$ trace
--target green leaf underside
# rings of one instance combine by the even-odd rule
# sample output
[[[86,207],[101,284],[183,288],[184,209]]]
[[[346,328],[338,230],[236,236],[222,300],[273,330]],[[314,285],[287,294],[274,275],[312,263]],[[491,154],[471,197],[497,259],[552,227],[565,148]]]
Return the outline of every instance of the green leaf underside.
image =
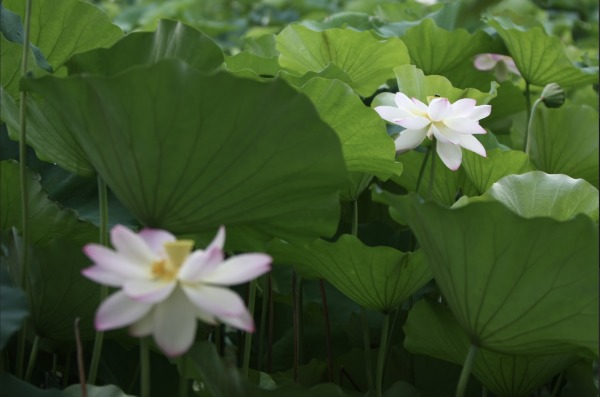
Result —
[[[598,82],[598,67],[593,67],[582,69],[575,66],[568,58],[564,51],[563,44],[559,38],[548,36],[541,27],[535,27],[525,30],[504,17],[497,17],[487,21],[496,30],[505,43],[518,68],[525,80],[534,85],[542,86],[554,82],[566,87]]]
[[[406,44],[412,62],[427,75],[439,75],[462,63],[466,59],[474,58],[475,54],[497,52],[494,48],[499,47],[488,34],[480,30],[472,34],[465,29],[459,29],[451,31],[438,27],[433,19],[425,18],[417,25],[411,28],[402,36],[402,41]],[[475,68],[470,73],[476,73]]]
[[[534,171],[519,175],[509,175],[496,182],[484,195],[501,202],[516,213],[524,217],[550,217],[562,221],[570,219],[579,214],[586,214],[596,221],[598,220],[598,190],[587,182],[581,179],[574,179],[562,174],[554,174],[550,175],[540,171]]]
[[[272,242],[268,252],[273,255],[277,262],[293,264],[298,272],[305,277],[321,277],[325,279],[358,304],[377,311],[387,312],[396,308],[432,278],[429,270],[422,261],[421,252],[404,253],[389,247],[368,247],[355,237],[350,235],[343,235],[334,243],[318,240],[304,247],[296,246],[279,241]]]
[[[385,181],[393,174],[400,174],[403,166],[395,161],[395,147],[393,141],[387,134],[384,121],[372,109],[365,107],[360,99],[349,86],[338,80],[329,80],[321,78],[313,78],[302,87],[301,91],[312,100],[321,118],[331,126],[339,136],[347,166],[348,171],[370,173]]]
[[[154,32],[134,32],[124,37],[111,47],[106,49],[100,48],[75,56],[68,62],[69,74],[73,74],[87,72],[110,76],[136,65],[152,64],[166,58],[175,58],[183,60],[194,67],[205,72],[213,72],[223,63],[224,59],[222,51],[209,37],[195,29],[180,22],[168,20],[161,20]]]
[[[437,75],[425,76],[424,72],[413,65],[403,65],[393,68],[398,84],[398,91],[403,93],[409,97],[415,98],[425,103],[428,103],[427,97],[437,95],[447,98],[452,102],[462,98],[471,98],[476,100],[479,105],[487,103],[496,96],[496,88],[498,84],[492,81],[490,92],[485,93],[473,88],[460,89],[452,86],[452,84],[447,78]]]
[[[75,174],[83,176],[93,176],[95,171],[75,137],[68,129],[60,116],[52,106],[48,105],[47,101],[38,96],[30,94],[27,98],[27,142],[35,149],[37,157],[43,160],[54,163]],[[18,141],[20,132],[19,113],[19,106],[8,93],[2,90],[0,94],[2,120],[6,122],[10,138]]]
[[[402,197],[383,192],[374,192],[374,198],[391,206],[391,216],[407,222],[415,233],[436,281],[456,318],[472,340],[487,349],[510,354],[558,354],[575,352],[592,357],[598,357],[598,302],[597,298],[598,260],[597,244],[598,232],[594,222],[584,215],[562,222],[549,218],[523,219],[498,202],[477,202],[458,209],[443,208],[433,203],[420,203],[415,196]]]
[[[32,3],[30,34],[30,41],[39,48],[55,71],[68,59],[73,55],[96,48],[109,46],[122,37],[123,33],[117,26],[112,24],[106,14],[96,7],[85,2],[68,0],[54,0],[52,1],[36,1]],[[18,14],[23,18],[25,13],[25,2],[18,0],[6,0],[2,3],[6,8]]]
[[[37,178],[29,171],[26,176],[30,218],[28,223],[30,243],[34,245],[41,245],[57,238],[61,238],[82,243],[97,239],[98,233],[97,228],[90,223],[79,220],[76,212],[72,210],[63,208],[57,203],[49,200],[47,195],[43,190]],[[21,190],[13,188],[19,185],[19,164],[13,161],[8,160],[0,162],[0,226],[4,232],[14,226],[21,232]]]
[[[515,356],[498,353],[483,349],[479,349],[476,356],[472,372],[493,394],[501,396],[527,396],[540,387],[553,376],[559,373],[571,364],[579,359],[573,355],[529,356]],[[407,350],[413,353],[424,354],[461,365],[463,364],[469,348],[470,342],[467,335],[454,318],[450,310],[443,305],[422,300],[416,303],[410,312],[404,328],[406,335],[404,344]]]
[[[409,63],[409,56],[405,45],[397,38],[382,40],[377,39],[369,32],[359,32],[343,29],[329,29],[319,32],[313,31],[301,25],[289,25],[277,37],[277,49],[280,53],[279,62],[282,67],[300,75],[310,72],[319,72],[332,63],[348,74],[351,79],[350,85],[360,96],[369,96],[388,79],[393,77],[392,69],[396,66]]]
[[[558,109],[547,109],[541,105],[534,116],[532,128],[531,156],[532,160],[540,170],[554,174],[566,174],[574,178],[583,178],[595,186],[599,186],[599,172],[598,168],[599,150],[599,138],[598,131],[599,127],[598,112],[594,109],[586,105],[578,106],[567,104]]]
[[[67,79],[47,78],[24,81],[27,87],[61,106],[56,110],[69,117],[69,126],[96,169],[122,203],[146,225],[166,229],[175,233],[212,232],[220,225],[226,224],[229,236],[247,237],[243,245],[264,241],[274,236],[289,238],[328,235],[334,232],[339,218],[337,191],[346,184],[347,175],[338,138],[332,130],[321,121],[309,100],[280,81],[268,84],[237,78],[225,73],[207,76],[179,60],[164,60],[152,66],[134,68],[111,78],[96,76],[74,76]]]

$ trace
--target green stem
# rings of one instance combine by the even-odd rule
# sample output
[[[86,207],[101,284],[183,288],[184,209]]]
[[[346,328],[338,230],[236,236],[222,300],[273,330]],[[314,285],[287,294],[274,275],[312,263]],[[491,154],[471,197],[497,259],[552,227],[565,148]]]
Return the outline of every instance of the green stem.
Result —
[[[423,162],[422,162],[418,176],[417,182],[415,190],[416,194],[419,194],[419,189],[421,185],[424,174],[425,168],[430,155],[432,149],[430,147],[426,152]]]
[[[185,357],[181,357],[180,361],[179,388],[179,397],[187,397],[188,395],[188,381],[186,377],[186,361]]]
[[[249,365],[251,353],[252,333],[246,331],[244,338],[244,348],[242,370],[243,376],[248,380],[249,369]],[[249,285],[249,290],[248,309],[251,317],[254,317],[254,311],[256,299],[257,280],[252,280]]]
[[[466,388],[474,362],[478,349],[477,345],[471,344],[470,348],[467,355],[465,362],[463,366],[457,387],[456,392],[456,397],[464,397]]]
[[[261,314],[259,334],[258,347],[258,358],[257,369],[261,372],[263,369],[263,361],[265,340],[267,325],[268,304],[269,302],[267,290],[268,288],[268,281],[265,279],[269,276],[263,276],[264,283],[265,287],[263,291],[261,303]]]
[[[389,331],[389,327],[390,317],[389,313],[385,313],[382,329],[381,338],[379,351],[378,356],[376,378],[376,393],[377,397],[383,397],[383,381],[385,365],[386,357],[387,343]]]
[[[141,393],[140,397],[150,397],[150,365],[148,340],[147,336],[140,339],[140,355],[141,371],[140,386]]]
[[[373,374],[373,368],[371,358],[370,333],[366,307],[361,306],[361,320],[363,332],[363,342],[365,353],[365,363],[367,383],[369,391],[374,389]]]
[[[528,156],[530,155],[530,151],[532,138],[532,128],[534,117],[535,112],[537,108],[542,101],[542,98],[538,98],[534,103],[529,116],[528,121],[526,132],[524,147],[525,152]]]
[[[559,395],[562,383],[565,375],[565,371],[562,371],[559,376],[556,383],[552,393],[551,397],[556,397]]]
[[[104,246],[108,246],[108,200],[107,187],[102,178],[98,175],[97,179],[98,183],[99,214],[100,218],[100,222],[99,243]],[[90,384],[95,384],[103,345],[104,332],[96,331],[93,350],[88,379]],[[108,286],[100,285],[100,302],[104,301],[108,294]]]
[[[27,146],[26,141],[26,112],[27,92],[23,90],[20,93],[20,109],[19,120],[20,124],[19,151],[20,186],[21,200],[21,227],[22,235],[21,258],[21,286],[27,297],[28,289],[28,252],[29,240],[28,221],[29,217],[28,194],[26,159]],[[28,63],[30,46],[29,42],[31,19],[32,0],[27,0],[26,5],[25,14],[24,38],[21,65],[21,74],[24,78],[28,71]],[[23,372],[27,331],[25,324],[21,330],[19,337],[16,365],[16,373],[18,377],[23,378]]]
[[[428,193],[428,199],[431,200],[433,195],[433,189],[435,173],[435,159],[436,157],[434,153],[431,157],[430,172],[429,180]],[[431,152],[434,152],[436,148],[436,141],[433,141],[431,148]]]
[[[30,382],[31,378],[37,359],[39,348],[40,337],[37,334],[34,339],[33,346],[31,351],[27,368],[25,378],[25,382]]]
[[[526,123],[528,126],[530,121],[531,115],[531,104],[530,87],[530,83],[527,81],[525,81],[525,91],[524,96],[525,94],[526,108]],[[527,132],[526,130],[525,135],[523,147],[523,150],[525,150],[527,142],[526,143],[527,137]]]

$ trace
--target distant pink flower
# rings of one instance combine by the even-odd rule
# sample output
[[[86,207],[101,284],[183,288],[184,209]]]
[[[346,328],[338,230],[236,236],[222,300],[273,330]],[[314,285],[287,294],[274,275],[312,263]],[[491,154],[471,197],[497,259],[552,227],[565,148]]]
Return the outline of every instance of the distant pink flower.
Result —
[[[380,106],[373,108],[384,120],[401,126],[405,128],[395,140],[396,151],[401,153],[417,147],[425,138],[436,139],[436,151],[445,165],[452,170],[458,170],[462,161],[462,154],[461,147],[485,157],[486,151],[480,142],[472,134],[485,134],[486,130],[479,125],[479,120],[491,114],[491,105],[476,106],[476,100],[468,98],[461,99],[452,104],[447,98],[434,97],[428,105],[414,98],[408,98],[405,94],[398,92],[395,96],[396,106]]]
[[[215,324],[219,321],[248,332],[254,332],[254,323],[242,299],[237,294],[226,287],[247,282],[270,270],[271,257],[265,254],[257,253],[243,254],[224,260],[223,246],[225,239],[225,228],[221,227],[211,244],[204,250],[192,251],[193,240],[178,240],[168,231],[153,229],[144,229],[138,234],[118,224],[111,230],[111,240],[115,250],[96,244],[89,244],[84,247],[84,253],[94,261],[94,265],[81,271],[87,278],[108,286],[121,288],[102,303],[97,312],[95,321],[96,329],[103,331],[128,326],[131,334],[140,337],[151,335],[161,350],[169,356],[177,356],[186,352],[194,342],[198,319],[210,324]]]
[[[474,60],[474,65],[476,69],[483,71],[494,71],[498,80],[503,81],[508,78],[508,71],[518,76],[521,75],[512,58],[505,55],[489,53],[477,55]]]

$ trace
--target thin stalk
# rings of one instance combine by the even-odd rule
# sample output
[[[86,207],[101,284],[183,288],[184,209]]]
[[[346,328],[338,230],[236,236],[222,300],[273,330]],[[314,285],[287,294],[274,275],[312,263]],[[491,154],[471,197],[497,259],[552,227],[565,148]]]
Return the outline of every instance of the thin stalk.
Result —
[[[25,377],[25,382],[30,382],[33,371],[34,368],[37,360],[37,356],[39,351],[39,347],[40,337],[36,334],[33,344],[29,359]]]
[[[435,154],[431,156],[430,173],[429,177],[428,196],[428,200],[431,200],[433,195],[433,189],[435,173],[435,158],[436,158]],[[436,148],[436,141],[434,141],[430,150],[433,152]]]
[[[381,338],[379,351],[378,356],[376,378],[376,393],[377,397],[383,397],[383,381],[385,366],[388,336],[389,332],[389,327],[390,317],[389,313],[385,313],[382,329]]]
[[[535,101],[531,110],[531,114],[529,115],[527,127],[526,132],[524,147],[525,152],[529,157],[530,153],[532,137],[532,128],[535,112],[540,103],[542,103],[542,98],[540,97]]]
[[[370,338],[369,327],[366,308],[361,305],[361,319],[363,339],[363,343],[365,354],[365,366],[368,389],[372,391],[374,387],[373,378],[373,371],[371,359],[371,355]],[[358,229],[358,202],[355,200],[353,203],[352,234],[353,236],[357,237]]]
[[[530,87],[530,83],[527,81],[525,81],[525,92],[524,92],[526,103],[526,125],[529,126],[529,124],[531,117],[531,108],[532,108],[531,104]],[[526,130],[525,135],[523,147],[523,150],[526,150],[527,140],[527,136],[528,134]]]
[[[187,397],[188,395],[188,381],[185,375],[186,371],[186,361],[185,357],[182,357],[180,361],[180,367],[179,388],[179,397]]]
[[[302,313],[301,304],[301,281],[296,272],[294,271],[292,275],[293,313],[293,381],[297,383],[299,374],[299,364],[301,360],[301,311]]]
[[[361,306],[361,318],[363,339],[363,343],[365,351],[365,364],[367,383],[369,390],[374,390],[373,371],[373,367],[371,359],[371,355],[370,336],[368,320],[367,315],[367,311],[365,307]]]
[[[244,349],[243,354],[242,373],[245,378],[248,379],[249,369],[249,365],[251,353],[252,333],[246,331],[244,338]],[[251,316],[254,317],[254,312],[256,300],[257,280],[252,280],[249,284],[249,288],[248,309]]]
[[[466,388],[472,368],[478,349],[477,345],[471,344],[464,364],[461,373],[457,387],[456,392],[456,397],[464,397]]]
[[[98,188],[99,210],[100,220],[99,243],[104,246],[108,246],[108,201],[107,186],[103,179],[98,175],[97,179],[98,183]],[[95,384],[103,345],[104,332],[98,330],[95,335],[94,344],[89,374],[89,384]],[[104,285],[100,285],[100,302],[104,301],[108,294],[108,287]]]
[[[214,340],[218,353],[221,357],[223,357],[225,353],[225,349],[223,337],[224,332],[222,323],[220,324],[215,326],[214,331]]]
[[[272,372],[273,351],[274,335],[274,311],[273,290],[271,273],[269,272],[267,282],[268,299],[269,311],[268,327],[267,346],[267,374]]]
[[[87,389],[87,385],[85,377],[84,359],[83,354],[83,349],[80,336],[79,327],[79,323],[80,319],[76,318],[74,323],[74,327],[77,352],[77,361],[79,378],[81,389],[81,397],[88,397]]]
[[[21,278],[20,283],[26,295],[28,291],[28,256],[29,236],[28,223],[29,215],[26,158],[27,147],[26,140],[26,112],[27,92],[23,89],[20,93],[20,108],[19,121],[20,125],[19,148],[20,191],[21,195],[21,221],[22,229],[21,266]],[[25,16],[24,37],[21,65],[21,74],[24,78],[28,71],[28,64],[30,47],[29,42],[31,19],[32,0],[26,0]],[[19,378],[23,378],[23,372],[27,332],[27,326],[25,325],[21,328],[17,350],[16,373]]]
[[[328,308],[324,280],[320,278],[320,291],[322,303],[323,311],[323,315],[324,323],[325,327],[327,363],[328,373],[328,382],[334,382],[333,361],[333,353],[331,333]]]
[[[263,362],[265,339],[267,323],[268,305],[269,304],[268,295],[266,289],[263,290],[261,305],[261,314],[259,334],[258,345],[258,356],[257,369],[261,372],[263,369]],[[269,276],[264,276],[263,279],[264,280]]]
[[[424,160],[423,161],[421,165],[419,173],[415,190],[416,194],[419,194],[419,189],[421,185],[422,179],[424,175],[425,168],[430,155],[432,149],[430,148],[431,149],[427,149]]]
[[[352,225],[351,232],[353,236],[357,236],[358,232],[358,201],[356,200],[354,201],[353,202],[353,212]]]
[[[565,374],[565,371],[562,371],[559,376],[553,390],[551,397],[556,397],[559,395],[561,387],[560,389],[561,384],[562,385]]]
[[[141,370],[140,387],[141,393],[140,397],[150,397],[150,364],[149,353],[148,338],[144,337],[140,339],[140,354]]]

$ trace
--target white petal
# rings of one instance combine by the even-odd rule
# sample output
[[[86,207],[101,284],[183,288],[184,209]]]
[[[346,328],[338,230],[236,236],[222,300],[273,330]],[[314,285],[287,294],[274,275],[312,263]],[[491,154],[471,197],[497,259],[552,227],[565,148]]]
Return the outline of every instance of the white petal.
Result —
[[[478,121],[467,118],[448,118],[444,120],[444,124],[451,129],[459,133],[464,134],[484,134],[487,132],[480,126]]]
[[[442,123],[436,123],[431,125],[430,129],[434,136],[439,142],[446,143],[458,144],[460,141],[460,137],[461,135],[451,129],[447,127]]]
[[[414,107],[412,110],[412,112],[419,115],[424,116],[428,115],[429,108],[426,104],[415,98],[411,98],[411,101]]]
[[[154,261],[160,259],[153,252],[146,242],[138,235],[122,225],[116,225],[111,231],[111,241],[118,253],[133,262],[146,263],[150,264]]]
[[[464,98],[457,101],[452,104],[452,113],[451,117],[454,118],[468,117],[476,106],[476,100],[469,98]]]
[[[200,280],[206,275],[212,273],[215,268],[224,261],[224,254],[219,246],[216,245],[204,251],[200,250],[195,251],[186,258],[179,271],[177,276],[179,280],[186,282],[194,283]]]
[[[82,270],[82,274],[86,277],[100,284],[115,287],[121,287],[126,279],[119,275],[107,270],[105,268],[95,265]]]
[[[249,312],[244,307],[244,311],[235,316],[229,316],[221,317],[220,320],[224,323],[238,329],[251,333],[255,331],[255,328],[253,319]]]
[[[189,350],[194,341],[196,332],[197,324],[196,308],[192,305],[181,290],[177,287],[167,300],[157,305],[154,311],[153,321],[154,319],[153,330],[154,340],[162,351],[167,355],[171,357],[179,356]]]
[[[475,68],[482,71],[487,71],[493,69],[498,61],[496,60],[491,56],[493,54],[480,54],[475,57],[474,64]]]
[[[380,117],[387,121],[391,123],[395,123],[399,120],[412,116],[411,114],[403,110],[401,110],[395,107],[385,106],[378,106],[373,109],[378,113]]]
[[[419,130],[405,130],[395,139],[395,143],[396,151],[400,153],[404,152],[417,147],[426,137],[427,132],[426,128]]]
[[[510,71],[515,74],[519,76],[521,75],[521,74],[513,59],[509,57],[506,57],[509,59],[505,59],[504,62]]]
[[[216,267],[214,271],[202,278],[202,282],[205,283],[220,285],[235,285],[247,282],[269,271],[271,267],[272,258],[268,255],[259,253],[250,253],[235,256],[227,260]]]
[[[132,324],[129,328],[129,332],[132,336],[139,337],[143,337],[153,334],[153,329],[154,323],[153,316],[154,308],[146,315],[139,320]]]
[[[152,229],[146,228],[142,230],[138,234],[152,250],[155,254],[159,256],[164,257],[165,255],[163,247],[165,243],[169,242],[176,241],[176,237],[167,231],[159,229]]]
[[[403,93],[399,92],[397,93],[396,93],[394,98],[395,102],[399,109],[403,109],[404,111],[413,112],[411,111],[417,109],[414,102],[407,96]]]
[[[479,106],[476,106],[469,116],[468,117],[474,120],[479,120],[486,117],[490,115],[491,111],[491,105],[483,105]]]
[[[225,239],[225,228],[224,226],[220,226],[213,240],[208,246],[206,250],[208,250],[207,251],[211,249],[218,248],[221,250],[223,250]]]
[[[96,314],[95,321],[95,326],[97,330],[102,331],[119,328],[136,322],[148,313],[154,305],[133,300],[127,296],[124,292],[120,291],[108,297],[100,306]]]
[[[140,302],[151,303],[156,303],[165,300],[172,292],[176,285],[176,281],[148,280],[131,280],[125,282],[123,290],[130,298]]]
[[[218,324],[214,315],[205,312],[201,310],[196,308],[196,314],[199,320],[200,320],[205,323],[212,325],[214,325]]]
[[[189,285],[183,284],[182,289],[189,299],[197,308],[218,318],[225,316],[236,316],[245,310],[245,305],[242,299],[234,292],[228,288],[198,284],[196,285]]]
[[[412,130],[422,129],[429,125],[432,122],[428,118],[419,116],[413,116],[413,117],[401,119],[398,119],[396,123],[397,124],[407,129]]]
[[[486,158],[486,151],[482,144],[472,135],[463,135],[461,138],[460,146],[466,149],[476,153]]]
[[[429,105],[429,111],[428,111],[430,119],[435,122],[443,120],[451,114],[452,110],[451,104],[447,98],[434,98]]]
[[[458,169],[462,161],[462,154],[460,146],[449,143],[445,143],[438,141],[436,146],[437,152],[439,156],[446,166],[450,169],[454,171]]]
[[[148,278],[151,276],[150,271],[150,265],[142,264],[134,262],[114,251],[101,245],[95,244],[87,244],[83,249],[84,253],[95,262],[95,264],[109,272],[112,272],[127,279],[132,278]]]

